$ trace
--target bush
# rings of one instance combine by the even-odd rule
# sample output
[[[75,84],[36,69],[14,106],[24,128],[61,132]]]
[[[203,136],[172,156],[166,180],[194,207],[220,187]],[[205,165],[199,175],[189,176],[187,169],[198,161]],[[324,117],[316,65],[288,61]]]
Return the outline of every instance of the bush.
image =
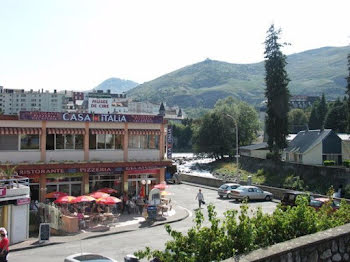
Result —
[[[323,162],[325,166],[334,166],[335,165],[335,161],[333,160],[326,160]]]
[[[208,213],[209,223],[206,227],[204,224],[204,216],[199,209],[196,213],[194,220],[195,225],[185,234],[172,229],[170,225],[166,225],[166,230],[172,239],[165,243],[165,250],[152,250],[148,247],[144,250],[134,253],[139,259],[146,258],[150,259],[156,257],[164,262],[176,261],[197,262],[202,262],[219,261],[260,248],[330,228],[345,224],[350,222],[350,205],[343,200],[338,211],[333,212],[330,205],[331,201],[326,204],[318,211],[308,205],[308,199],[305,197],[298,197],[296,207],[288,207],[284,212],[280,205],[272,214],[264,214],[260,208],[255,214],[251,215],[246,204],[241,205],[241,212],[240,213],[235,210],[228,210],[224,215],[223,219],[217,218],[217,214],[215,208],[212,204],[208,205]]]
[[[346,167],[350,167],[350,160],[344,160],[343,163],[344,166]]]

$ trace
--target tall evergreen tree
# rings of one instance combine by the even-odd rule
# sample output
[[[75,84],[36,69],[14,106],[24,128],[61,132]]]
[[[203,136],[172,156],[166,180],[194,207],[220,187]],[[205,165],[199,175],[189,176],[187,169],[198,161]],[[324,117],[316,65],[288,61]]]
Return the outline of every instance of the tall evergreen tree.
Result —
[[[318,114],[319,101],[317,101],[313,103],[309,120],[309,129],[313,130],[320,129],[321,127],[321,126]]]
[[[279,44],[281,30],[276,30],[273,24],[272,24],[267,32],[267,36],[265,42],[265,80],[266,86],[265,95],[267,99],[267,115],[265,120],[266,124],[266,130],[268,137],[268,143],[270,151],[274,153],[275,156],[278,156],[280,150],[287,146],[286,138],[288,134],[288,122],[289,100],[289,92],[288,87],[289,79],[285,68],[287,64],[285,55],[280,50],[285,44]]]
[[[338,98],[333,104],[330,108],[330,109],[325,122],[325,128],[331,129],[336,132],[338,133],[342,133],[346,132],[347,122],[347,116],[346,109],[347,107],[346,102],[342,101]]]
[[[348,95],[347,102],[347,130],[350,134],[350,52],[347,57],[348,63],[348,68],[349,74],[346,79],[347,79],[347,83],[346,94]]]
[[[328,109],[327,104],[326,102],[324,93],[322,93],[322,97],[317,109],[318,117],[318,118],[320,122],[320,128],[323,128],[325,123],[325,120],[327,115]]]

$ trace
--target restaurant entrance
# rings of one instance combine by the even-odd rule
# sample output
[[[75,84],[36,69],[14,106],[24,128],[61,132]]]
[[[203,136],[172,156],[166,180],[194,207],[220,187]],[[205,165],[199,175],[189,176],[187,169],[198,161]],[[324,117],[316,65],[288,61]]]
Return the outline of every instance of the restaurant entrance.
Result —
[[[117,195],[121,195],[122,189],[122,184],[121,182],[122,178],[122,174],[120,173],[101,173],[97,174],[90,174],[89,177],[89,188],[90,192],[94,192],[102,188],[110,188],[114,189],[118,191]]]
[[[83,174],[75,173],[77,174],[67,174],[69,175],[60,174],[59,176],[56,174],[47,174],[46,179],[46,194],[50,193],[51,192],[63,192],[69,194],[67,195],[76,196],[80,196],[82,193],[82,178]]]
[[[150,191],[156,183],[156,179],[153,175],[149,174],[134,174],[128,176],[128,193],[133,196],[137,196],[141,194],[147,196]]]

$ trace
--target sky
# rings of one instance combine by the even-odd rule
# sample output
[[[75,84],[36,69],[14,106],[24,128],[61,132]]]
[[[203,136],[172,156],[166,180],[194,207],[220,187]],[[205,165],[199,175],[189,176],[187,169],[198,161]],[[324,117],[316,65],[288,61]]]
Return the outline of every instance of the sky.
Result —
[[[282,50],[286,55],[326,46],[345,46],[350,44],[350,21],[348,15],[350,8],[350,0],[292,0],[112,0],[0,0],[0,87],[18,89],[71,90],[82,91],[91,89],[110,77],[116,77],[141,83],[149,81],[185,66],[200,62],[208,58],[233,63],[255,63],[263,60],[264,42],[268,28],[273,23],[282,30],[281,40],[292,44]]]

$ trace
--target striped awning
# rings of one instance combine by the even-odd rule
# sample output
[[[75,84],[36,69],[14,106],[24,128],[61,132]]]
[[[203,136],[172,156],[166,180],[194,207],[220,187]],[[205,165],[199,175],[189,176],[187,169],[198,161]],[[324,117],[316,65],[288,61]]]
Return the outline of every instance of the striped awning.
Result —
[[[129,129],[129,134],[134,135],[160,135],[160,130],[152,129]]]
[[[47,131],[48,134],[77,134],[84,135],[85,133],[85,129],[81,128],[48,128]]]
[[[41,134],[41,128],[27,128],[9,127],[0,127],[0,135],[11,135],[28,134]]]
[[[90,129],[92,135],[93,134],[117,134],[121,135],[125,134],[125,133],[124,129]]]

